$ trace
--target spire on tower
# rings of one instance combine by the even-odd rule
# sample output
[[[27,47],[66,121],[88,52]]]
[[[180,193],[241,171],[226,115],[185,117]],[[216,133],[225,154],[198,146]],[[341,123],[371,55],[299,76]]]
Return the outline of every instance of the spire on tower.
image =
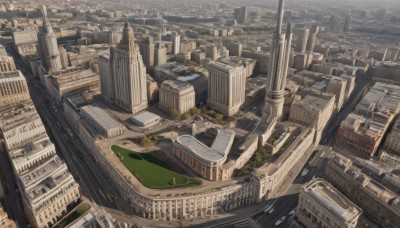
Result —
[[[284,0],[279,0],[279,4],[277,22],[276,35],[279,36],[281,34],[283,21],[283,12],[284,4]]]

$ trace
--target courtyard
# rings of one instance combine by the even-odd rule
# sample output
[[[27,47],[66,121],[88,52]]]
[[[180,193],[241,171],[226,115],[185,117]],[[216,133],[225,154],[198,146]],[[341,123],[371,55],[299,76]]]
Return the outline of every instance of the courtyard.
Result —
[[[112,145],[111,148],[113,152],[120,160],[124,165],[142,184],[148,188],[155,189],[166,189],[177,188],[192,187],[201,185],[201,181],[188,177],[187,176],[174,171],[169,164],[157,158],[156,152],[139,153],[116,145]]]

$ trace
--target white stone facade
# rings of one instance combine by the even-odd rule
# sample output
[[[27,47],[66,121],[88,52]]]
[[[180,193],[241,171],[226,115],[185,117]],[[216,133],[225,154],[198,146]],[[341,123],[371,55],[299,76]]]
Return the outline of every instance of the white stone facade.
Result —
[[[129,112],[134,114],[139,112],[148,107],[146,76],[146,69],[139,51],[139,47],[135,43],[132,29],[126,22],[123,33],[123,38],[118,45],[111,48],[110,57],[110,66],[111,72],[110,74],[113,81],[113,85],[114,103]]]
[[[224,63],[218,62],[212,62],[209,66],[209,76],[208,93],[208,97],[207,104],[212,108],[225,115],[231,116],[238,112],[245,100],[245,95],[246,75],[243,66],[232,66]]]
[[[184,113],[195,107],[195,92],[194,87],[190,84],[185,82],[177,81],[168,81],[163,82],[159,90],[159,108],[167,112],[174,110],[178,111],[180,113]]]

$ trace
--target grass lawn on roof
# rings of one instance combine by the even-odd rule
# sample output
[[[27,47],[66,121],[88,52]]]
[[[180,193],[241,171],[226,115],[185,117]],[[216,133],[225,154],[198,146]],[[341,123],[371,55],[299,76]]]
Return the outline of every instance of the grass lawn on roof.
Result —
[[[165,162],[157,158],[154,152],[144,153],[138,153],[121,147],[116,145],[112,145],[111,149],[117,157],[119,157],[121,161],[130,172],[145,186],[149,188],[156,189],[162,189],[179,188],[197,186],[201,184],[201,181],[194,179],[173,171],[171,167]],[[175,184],[172,183],[173,178],[175,178]]]

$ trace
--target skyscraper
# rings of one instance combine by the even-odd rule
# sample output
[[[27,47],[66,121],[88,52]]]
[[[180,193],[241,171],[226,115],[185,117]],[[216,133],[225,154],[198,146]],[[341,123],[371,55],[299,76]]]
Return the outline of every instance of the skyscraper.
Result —
[[[300,31],[298,35],[295,51],[300,52],[304,52],[306,50],[307,44],[309,33],[309,29],[304,29]]]
[[[238,23],[243,24],[247,22],[248,13],[247,11],[247,7],[245,6],[240,7],[242,8],[236,8],[234,12],[234,14],[235,18]]]
[[[172,40],[173,44],[173,54],[177,55],[180,51],[180,35],[176,32],[172,32],[171,35]]]
[[[343,30],[344,31],[346,32],[350,30],[351,20],[352,22],[352,17],[349,13],[346,17]]]
[[[39,30],[38,35],[39,55],[41,59],[42,64],[46,70],[50,71],[54,71],[61,70],[62,66],[56,37],[51,26],[50,22],[47,17],[47,10],[45,6],[42,6],[43,26]]]
[[[282,114],[284,102],[284,91],[285,87],[289,61],[292,37],[292,25],[289,23],[287,27],[286,36],[282,33],[282,29],[284,0],[279,0],[278,18],[276,31],[273,38],[271,51],[269,60],[268,75],[266,90],[265,106],[264,111],[268,114],[275,117],[280,118]]]
[[[244,102],[245,98],[245,92],[246,76],[244,68],[241,64],[225,63],[221,61],[215,61],[210,63],[209,68],[208,98],[207,104],[212,108],[225,115],[231,116],[238,112],[240,108]]]
[[[313,52],[317,41],[317,34],[319,31],[319,26],[315,25],[313,27],[312,25],[310,32],[307,44],[307,48],[306,48],[307,50],[312,52],[312,50]]]
[[[330,19],[330,30],[333,31],[335,30],[338,24],[338,17],[336,15],[332,15]]]
[[[134,114],[146,108],[147,106],[146,68],[143,62],[142,57],[140,54],[138,45],[135,43],[133,31],[129,24],[126,23],[123,30],[123,35],[122,39],[117,46],[113,46],[110,51],[110,76],[112,77],[114,93],[114,103],[129,112]]]

